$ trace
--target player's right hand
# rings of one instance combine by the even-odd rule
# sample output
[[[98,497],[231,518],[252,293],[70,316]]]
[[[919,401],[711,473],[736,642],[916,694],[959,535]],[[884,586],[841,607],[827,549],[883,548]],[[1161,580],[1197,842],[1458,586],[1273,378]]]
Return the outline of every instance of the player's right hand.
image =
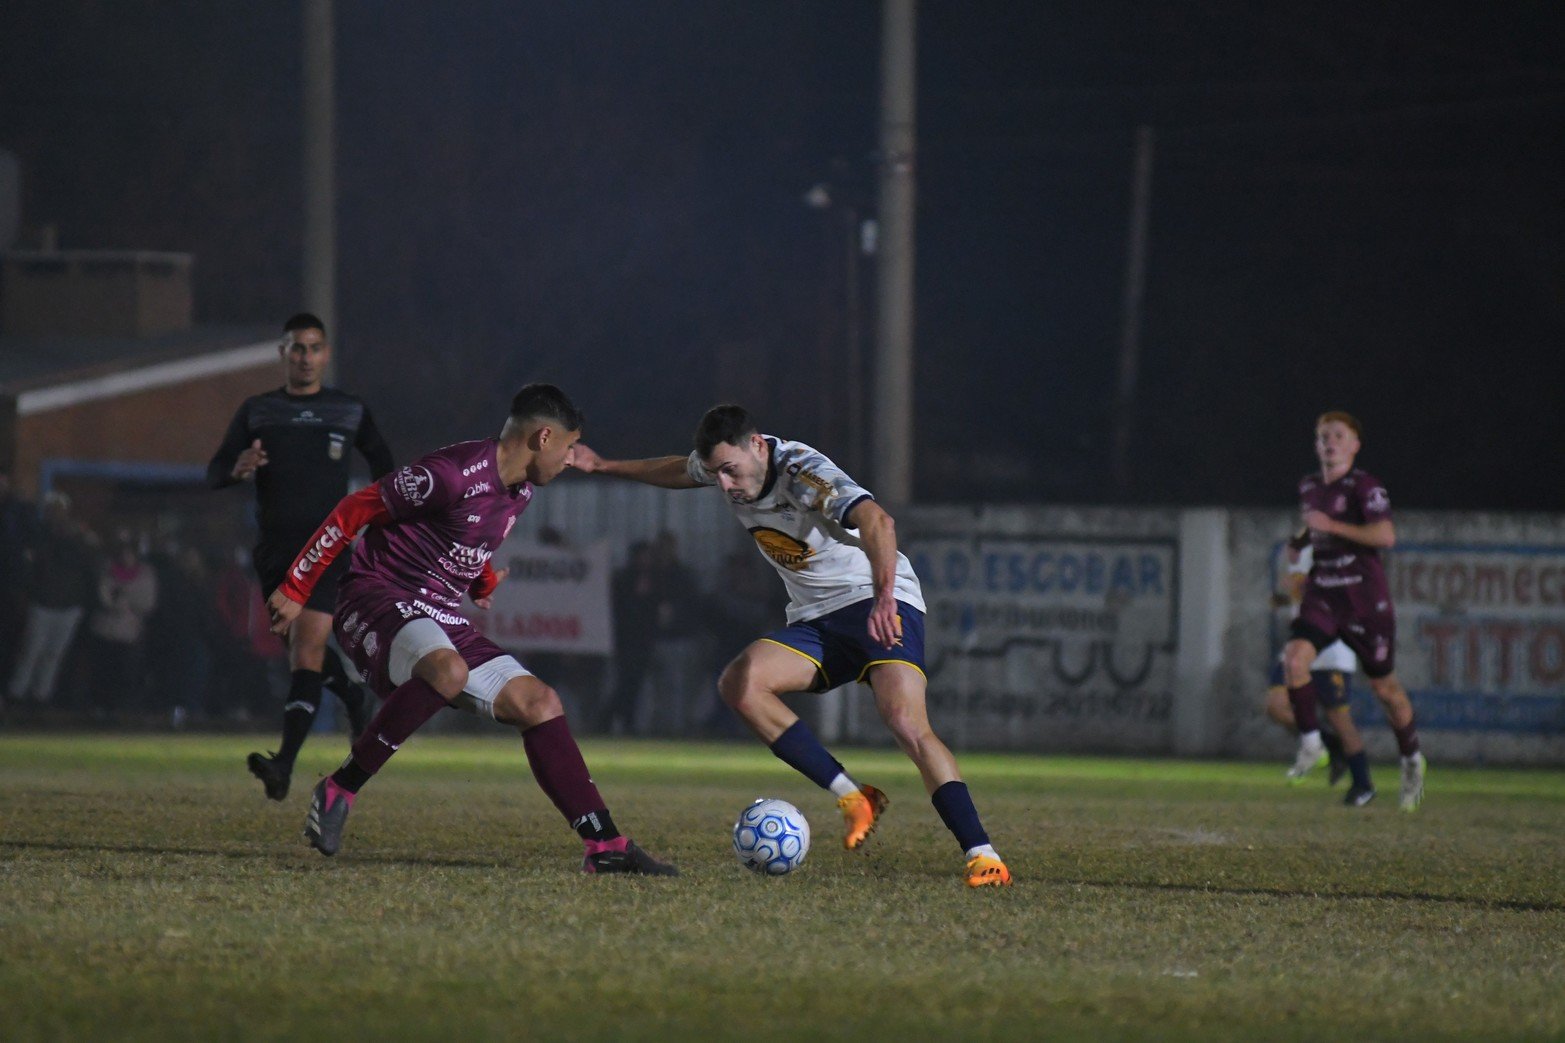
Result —
[[[287,633],[293,621],[300,615],[304,606],[290,598],[279,588],[268,597],[267,606],[272,622],[270,628],[272,633],[282,636]]]
[[[268,463],[268,458],[260,439],[256,438],[251,446],[242,451],[237,458],[231,475],[238,480],[247,480],[261,467]]]
[[[579,440],[567,451],[566,460],[566,466],[580,471],[584,473],[593,473],[601,468],[603,461],[600,455]]]

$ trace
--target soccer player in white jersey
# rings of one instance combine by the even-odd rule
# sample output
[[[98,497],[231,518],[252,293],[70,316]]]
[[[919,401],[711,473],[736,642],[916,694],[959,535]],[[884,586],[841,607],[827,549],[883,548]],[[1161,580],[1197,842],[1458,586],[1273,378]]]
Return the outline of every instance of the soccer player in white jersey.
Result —
[[[1319,697],[1319,705],[1328,711],[1349,705],[1351,692],[1350,681],[1358,666],[1357,659],[1347,645],[1338,640],[1321,650],[1310,666],[1311,676]],[[1302,747],[1285,776],[1291,784],[1301,783],[1310,772],[1324,762],[1329,764],[1328,784],[1335,785],[1348,770],[1340,738],[1334,730],[1323,726],[1320,730],[1321,745]],[[1272,666],[1265,702],[1265,713],[1294,737],[1300,734],[1288,692],[1284,654],[1280,653]],[[1298,552],[1290,547],[1288,564],[1277,606],[1290,608],[1290,619],[1296,617],[1304,586],[1314,560],[1309,546]]]
[[[852,680],[870,685],[880,714],[903,751],[917,764],[933,805],[964,851],[966,884],[971,887],[1008,886],[1012,878],[985,831],[952,754],[933,731],[928,720],[923,659],[924,605],[918,580],[907,558],[897,550],[893,519],[868,492],[821,453],[807,445],[761,434],[744,408],[721,404],[702,417],[692,454],[637,460],[606,460],[578,441],[567,460],[570,467],[674,489],[719,486],[736,516],[783,579],[789,592],[788,626],[754,641],[725,668],[718,682],[721,697],[781,760],[836,796],[846,824],[844,846],[851,851],[863,845],[890,801],[878,788],[856,782],[780,697],[783,693],[825,690]]]

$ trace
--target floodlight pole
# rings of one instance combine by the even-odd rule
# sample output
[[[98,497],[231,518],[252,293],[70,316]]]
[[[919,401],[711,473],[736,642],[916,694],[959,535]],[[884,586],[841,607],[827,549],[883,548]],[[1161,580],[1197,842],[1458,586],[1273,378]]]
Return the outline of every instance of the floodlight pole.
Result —
[[[1113,404],[1112,473],[1116,493],[1122,497],[1129,493],[1132,481],[1130,453],[1140,358],[1140,343],[1145,286],[1155,138],[1151,127],[1143,125],[1137,128],[1131,205],[1121,312],[1121,332],[1115,400]]]
[[[879,254],[877,268],[877,348],[873,392],[873,452],[877,499],[893,510],[912,501],[913,402],[913,371],[912,366],[914,265],[916,0],[884,0],[882,10],[881,92],[879,199]]]
[[[303,295],[304,308],[320,317],[334,346],[341,342],[336,320],[335,151],[334,109],[334,31],[333,0],[303,0],[303,176],[304,180]]]

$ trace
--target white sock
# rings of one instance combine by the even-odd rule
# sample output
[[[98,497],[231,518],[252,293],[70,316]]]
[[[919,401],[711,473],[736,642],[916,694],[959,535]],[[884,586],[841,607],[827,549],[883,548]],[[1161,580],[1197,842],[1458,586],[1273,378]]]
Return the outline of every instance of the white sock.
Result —
[[[1323,747],[1323,742],[1319,729],[1308,732],[1300,732],[1300,745],[1304,747],[1313,748],[1318,748]]]
[[[833,795],[839,799],[857,793],[860,789],[859,785],[855,782],[845,773],[840,773],[829,783],[829,788]]]
[[[990,844],[983,844],[969,849],[964,853],[964,858],[969,861],[976,857],[983,856],[999,861],[1000,857],[994,847]]]

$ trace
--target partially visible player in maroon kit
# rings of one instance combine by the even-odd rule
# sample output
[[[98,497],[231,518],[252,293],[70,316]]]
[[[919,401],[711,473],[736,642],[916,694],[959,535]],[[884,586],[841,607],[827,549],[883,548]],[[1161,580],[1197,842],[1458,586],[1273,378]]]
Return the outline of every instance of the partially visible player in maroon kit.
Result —
[[[1321,471],[1301,478],[1298,489],[1305,530],[1297,539],[1312,546],[1313,563],[1285,653],[1287,682],[1300,736],[1298,762],[1317,760],[1323,747],[1318,724],[1318,695],[1311,680],[1310,665],[1321,650],[1339,638],[1355,653],[1396,736],[1401,758],[1401,810],[1416,811],[1423,796],[1425,761],[1420,749],[1411,702],[1394,669],[1395,613],[1379,552],[1394,546],[1396,539],[1388,494],[1380,480],[1353,465],[1361,445],[1361,424],[1346,412],[1326,412],[1315,423],[1315,449]],[[1375,796],[1361,737],[1345,704],[1326,709],[1330,721],[1340,736],[1353,781],[1344,803],[1363,807]]]
[[[489,561],[539,487],[557,478],[581,432],[581,414],[564,394],[553,385],[531,384],[516,394],[500,437],[455,444],[425,456],[341,501],[299,556],[268,603],[277,633],[285,633],[308,599],[313,582],[364,528],[369,531],[353,551],[348,577],[341,584],[334,623],[339,642],[384,701],[341,767],[315,787],[304,834],[322,854],[335,855],[355,794],[420,726],[449,704],[519,728],[536,781],[586,843],[583,871],[678,875],[617,831],[567,724],[558,694],[473,628],[463,613],[464,595],[484,609],[505,572],[496,572]]]

